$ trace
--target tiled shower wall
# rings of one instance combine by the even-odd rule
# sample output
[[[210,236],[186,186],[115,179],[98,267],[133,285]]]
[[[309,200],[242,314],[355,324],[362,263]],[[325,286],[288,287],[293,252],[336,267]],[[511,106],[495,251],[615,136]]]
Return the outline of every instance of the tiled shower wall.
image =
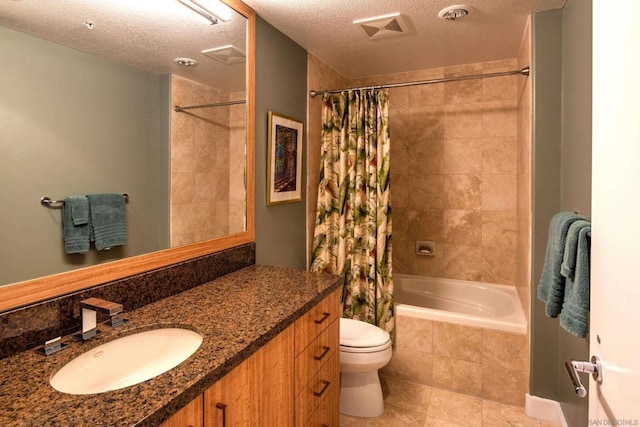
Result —
[[[394,249],[394,272],[514,285],[516,280],[517,120],[518,76],[505,77],[396,88],[390,89],[391,165]],[[480,63],[386,76],[357,83],[362,84],[418,80],[495,72],[516,69],[516,60]],[[436,241],[435,256],[420,256],[415,253],[415,240]]]
[[[244,122],[246,106],[206,108],[171,114],[171,230],[170,234],[172,247],[244,231],[245,226],[244,205],[244,168],[246,131],[237,125]],[[172,105],[196,105],[230,101],[230,95],[205,85],[174,75],[172,79]],[[243,98],[244,94],[232,94],[231,99]],[[233,161],[240,162],[241,166],[233,165]],[[230,171],[234,171],[234,176],[230,176]]]
[[[391,168],[394,248],[394,272],[516,285],[517,187],[518,82],[523,76],[503,77],[397,88],[390,89]],[[512,70],[518,67],[517,59],[387,75],[359,81],[346,81],[335,73],[324,81],[334,80],[339,86],[324,85],[319,88],[390,83]],[[320,102],[312,99],[309,110],[309,168],[312,172],[318,169],[318,159],[313,157],[320,147],[320,129],[311,129],[312,124],[320,121]],[[436,241],[435,257],[421,256],[415,254],[415,240]],[[322,69],[319,74],[328,75],[325,64],[309,59],[310,76],[315,70]],[[309,189],[309,219],[314,220],[316,193]],[[310,172],[309,185],[317,184]],[[326,83],[316,78],[316,84]]]

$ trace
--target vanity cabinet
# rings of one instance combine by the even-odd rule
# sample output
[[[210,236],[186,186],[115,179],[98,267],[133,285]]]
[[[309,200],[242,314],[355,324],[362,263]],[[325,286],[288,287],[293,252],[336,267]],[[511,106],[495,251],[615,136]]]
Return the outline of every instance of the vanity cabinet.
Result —
[[[339,328],[340,306],[340,290],[336,290],[328,297],[324,299],[294,323],[295,337],[295,425],[315,427],[328,426],[339,426],[339,394],[340,388],[339,379]]]
[[[162,424],[161,427],[202,427],[204,419],[203,416],[203,395],[200,395]]]
[[[205,427],[254,426],[293,426],[293,400],[293,329],[289,327],[207,390],[204,394]]]
[[[339,332],[340,294],[338,290],[320,302],[291,325],[209,388],[200,396],[163,423],[162,427],[194,427],[270,426],[286,427],[315,426],[339,427]]]

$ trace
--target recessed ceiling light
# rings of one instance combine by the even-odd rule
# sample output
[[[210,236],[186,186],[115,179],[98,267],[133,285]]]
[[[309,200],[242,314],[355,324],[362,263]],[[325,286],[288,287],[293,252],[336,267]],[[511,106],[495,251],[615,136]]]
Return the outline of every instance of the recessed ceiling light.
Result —
[[[189,58],[177,58],[173,61],[177,64],[182,66],[189,67],[197,65],[198,63],[197,61]]]
[[[470,7],[461,3],[460,5],[455,5],[447,7],[441,10],[438,14],[439,18],[453,21],[459,19],[463,18],[469,14]]]

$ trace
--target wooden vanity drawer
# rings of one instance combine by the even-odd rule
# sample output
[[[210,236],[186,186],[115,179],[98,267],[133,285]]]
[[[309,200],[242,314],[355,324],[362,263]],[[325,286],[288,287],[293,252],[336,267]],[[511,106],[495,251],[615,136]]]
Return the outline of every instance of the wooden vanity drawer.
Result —
[[[299,355],[310,343],[336,319],[340,317],[340,297],[341,288],[338,288],[331,294],[320,302],[295,322],[295,356]]]
[[[326,417],[337,416],[338,412],[337,404],[338,400],[340,386],[339,381],[339,351],[335,351],[314,377],[309,382],[296,397],[295,414],[295,426],[304,426],[313,424],[316,417],[319,416]],[[323,412],[334,411],[336,412],[330,415]],[[322,413],[318,412],[319,408]]]
[[[297,356],[295,360],[295,394],[297,395],[319,370],[339,348],[339,320],[335,319],[320,335]]]

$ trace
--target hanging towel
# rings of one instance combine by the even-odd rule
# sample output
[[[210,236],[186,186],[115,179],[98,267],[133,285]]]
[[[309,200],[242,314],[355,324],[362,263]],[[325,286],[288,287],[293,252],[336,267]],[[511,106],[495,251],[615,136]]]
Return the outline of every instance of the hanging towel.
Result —
[[[571,224],[576,221],[582,219],[587,219],[582,216],[571,212],[559,212],[551,219],[548,232],[548,239],[545,260],[537,292],[539,299],[546,303],[545,311],[547,316],[552,317],[556,317],[560,314],[564,297],[565,277],[561,275],[561,267],[564,257],[564,252],[567,232]]]
[[[65,252],[68,254],[76,254],[88,252],[90,245],[89,205],[88,200],[85,196],[71,196],[64,199],[62,219],[63,217],[63,237]]]
[[[114,246],[123,245],[127,243],[127,234],[126,215],[125,200],[123,194],[88,194],[91,223],[92,239],[95,243],[96,250],[102,250],[109,249]]]
[[[586,220],[577,220],[571,224],[567,232],[567,234],[563,258],[560,272],[563,277],[573,279],[576,267],[579,236],[580,230],[585,227],[590,225],[590,221]]]
[[[574,267],[570,274],[566,276],[566,283],[564,297],[564,303],[560,317],[560,325],[568,332],[578,337],[582,338],[586,337],[589,327],[590,293],[590,257],[591,227],[589,221],[578,221],[570,226],[567,244],[571,238],[576,241],[576,249],[574,253],[573,265]],[[564,270],[569,272],[569,268]]]

